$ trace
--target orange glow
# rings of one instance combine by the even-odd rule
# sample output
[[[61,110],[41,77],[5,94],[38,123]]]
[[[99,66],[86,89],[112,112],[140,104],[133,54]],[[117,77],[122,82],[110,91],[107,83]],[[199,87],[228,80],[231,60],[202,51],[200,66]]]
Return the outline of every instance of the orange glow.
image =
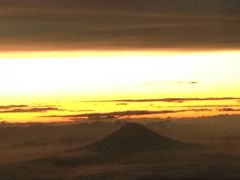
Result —
[[[129,103],[122,105],[115,102],[81,102],[92,100],[137,99],[178,98],[231,97],[240,97],[240,73],[239,69],[240,65],[240,51],[208,51],[204,52],[172,51],[159,52],[157,51],[145,51],[141,52],[133,51],[113,51],[109,52],[103,51],[95,51],[73,52],[69,51],[67,52],[30,52],[0,53],[0,94],[1,102],[0,106],[26,104],[32,107],[47,106],[57,106],[60,110],[53,110],[45,112],[4,112],[0,113],[0,119],[8,121],[51,121],[55,119],[39,118],[39,116],[56,115],[76,114],[98,112],[108,112],[138,110],[169,110],[187,109],[183,106],[211,105],[224,105],[229,104],[238,106],[240,100],[216,101],[187,101],[182,103],[172,102],[159,102]],[[188,111],[175,113],[152,115],[150,116],[166,117],[171,116],[175,117],[211,115],[226,113],[238,113],[238,111],[221,112],[216,109],[220,108],[212,108],[212,111]]]

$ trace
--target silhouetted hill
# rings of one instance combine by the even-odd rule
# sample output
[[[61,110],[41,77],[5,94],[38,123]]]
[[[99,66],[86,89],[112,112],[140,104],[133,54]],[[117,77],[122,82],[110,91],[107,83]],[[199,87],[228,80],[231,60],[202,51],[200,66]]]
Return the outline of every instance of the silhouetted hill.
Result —
[[[91,164],[97,164],[106,162],[110,162],[114,160],[121,159],[135,153],[147,152],[151,153],[153,151],[170,150],[174,151],[180,149],[193,147],[193,145],[185,143],[160,135],[144,126],[136,123],[127,123],[111,134],[104,138],[96,142],[79,148],[68,150],[64,152],[51,156],[45,158],[41,158],[36,161],[41,163],[48,162],[57,166],[71,166]]]
[[[180,142],[176,140],[163,136],[162,136],[151,130],[142,125],[135,123],[128,123],[123,126],[119,129],[110,135],[105,138],[94,143],[86,146],[81,149],[92,151],[99,152],[107,154],[127,154],[132,153],[152,151],[159,150],[176,149],[181,148],[190,147],[190,144]]]

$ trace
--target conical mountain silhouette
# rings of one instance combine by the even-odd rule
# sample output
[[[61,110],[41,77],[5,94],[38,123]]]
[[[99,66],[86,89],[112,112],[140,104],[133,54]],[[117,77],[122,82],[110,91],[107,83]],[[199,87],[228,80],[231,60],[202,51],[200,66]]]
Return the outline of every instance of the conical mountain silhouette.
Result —
[[[170,138],[163,136],[162,136],[151,130],[142,125],[135,123],[128,123],[123,126],[119,129],[110,135],[106,137],[105,138],[87,146],[83,147],[83,149],[93,151],[109,154],[127,154],[131,153],[151,151],[160,150],[173,149],[189,147],[191,145],[189,144],[180,142]]]

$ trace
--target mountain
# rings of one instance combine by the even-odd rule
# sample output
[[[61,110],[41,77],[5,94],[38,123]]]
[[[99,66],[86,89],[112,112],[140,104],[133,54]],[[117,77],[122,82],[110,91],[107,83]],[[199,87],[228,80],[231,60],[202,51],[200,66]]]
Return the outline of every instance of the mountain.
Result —
[[[162,136],[142,125],[135,123],[127,123],[119,129],[110,135],[101,140],[98,141],[92,144],[91,144],[79,149],[85,150],[103,153],[104,154],[129,154],[133,153],[142,152],[162,150],[176,149],[190,147],[190,144],[185,143],[163,136]]]
[[[125,157],[129,157],[129,155],[138,153],[147,152],[159,151],[161,154],[161,151],[168,152],[168,150],[176,150],[190,148],[194,146],[191,144],[185,143],[172,139],[168,137],[162,136],[155,132],[140,124],[134,123],[127,123],[111,134],[104,138],[96,142],[82,147],[69,150],[47,157],[38,159],[33,161],[35,163],[50,163],[60,167],[67,166],[98,164],[106,162],[110,162],[114,160],[122,159]]]

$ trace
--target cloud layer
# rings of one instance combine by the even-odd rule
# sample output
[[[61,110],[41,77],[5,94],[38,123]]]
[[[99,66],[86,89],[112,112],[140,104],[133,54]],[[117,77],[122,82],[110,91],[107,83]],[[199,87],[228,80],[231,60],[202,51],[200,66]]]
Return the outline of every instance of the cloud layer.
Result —
[[[185,112],[189,112],[193,111],[196,112],[200,112],[211,111],[211,109],[203,108],[201,109],[191,109],[173,110],[162,110],[158,111],[144,110],[140,110],[122,111],[113,112],[101,113],[93,113],[79,114],[61,115],[56,115],[38,116],[41,118],[65,118],[74,120],[87,119],[110,119],[114,119],[129,118],[134,117],[147,115],[162,114],[169,114]]]
[[[217,101],[232,100],[236,100],[236,101],[240,100],[240,98],[238,97],[208,97],[206,98],[166,98],[148,99],[127,99],[109,100],[91,101],[82,101],[85,102],[114,102],[123,103],[140,102],[166,102],[181,103],[191,101]]]
[[[46,50],[69,49],[73,50],[82,49],[130,49],[153,48],[240,48],[240,26],[239,22],[240,18],[240,1],[236,0],[201,0],[197,1],[189,0],[130,0],[126,1],[118,0],[49,0],[41,1],[19,0],[1,0],[0,3],[0,50]]]
[[[3,113],[38,113],[50,111],[60,111],[63,109],[60,109],[54,106],[37,106],[21,105],[9,105],[5,106],[0,106],[0,114]]]

